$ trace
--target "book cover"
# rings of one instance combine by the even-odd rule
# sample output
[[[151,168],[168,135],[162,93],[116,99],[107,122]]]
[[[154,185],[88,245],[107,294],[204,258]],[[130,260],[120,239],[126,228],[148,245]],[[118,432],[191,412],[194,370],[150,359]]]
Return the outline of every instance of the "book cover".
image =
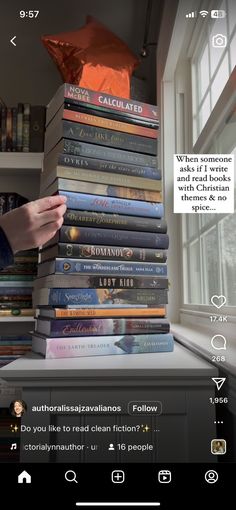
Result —
[[[69,243],[57,243],[60,235],[59,231],[52,240],[53,244],[55,242],[58,244],[46,248],[39,252],[39,262],[44,262],[47,260],[58,257],[82,258],[87,259],[95,259],[108,260],[110,259],[143,262],[157,262],[162,263],[167,261],[167,253],[163,250],[158,250],[149,248],[127,247],[96,245],[73,244]]]
[[[80,141],[121,149],[153,155],[157,155],[157,141],[154,139],[120,132],[109,129],[101,128],[64,120],[58,122],[55,118],[50,124],[46,131],[45,140],[45,152],[48,153],[57,143],[60,139],[65,138]]]
[[[120,186],[129,188],[137,188],[143,190],[162,191],[162,181],[157,179],[146,179],[142,177],[129,176],[117,173],[98,171],[95,169],[90,170],[86,166],[83,168],[76,168],[65,166],[58,166],[49,172],[44,170],[41,175],[41,190],[46,189],[56,179],[60,178],[69,179],[75,181],[86,181],[92,183],[104,184],[113,186]]]
[[[155,289],[125,289],[121,288],[117,289],[112,288],[102,289],[83,289],[68,288],[64,289],[42,289],[33,293],[33,301],[34,307],[39,306],[56,306],[54,307],[73,305],[103,305],[136,304],[155,306],[161,304],[167,304],[167,289],[163,289],[159,290]]]
[[[123,199],[110,197],[102,197],[98,195],[85,194],[59,190],[57,194],[67,196],[67,207],[70,209],[100,212],[116,213],[120,214],[149,217],[160,218],[164,217],[164,208],[162,203],[155,203],[138,200]]]
[[[92,158],[105,160],[109,161],[135,165],[145,167],[150,167],[156,170],[157,166],[157,158],[151,155],[108,147],[105,147],[91,143],[87,143],[69,139],[63,138],[45,158],[44,163],[46,168],[51,168],[53,162],[53,166],[57,166],[58,154],[63,153],[67,155],[74,156],[88,157]]]
[[[151,202],[162,202],[162,196],[161,192],[157,191],[144,190],[140,189],[132,188],[128,188],[121,186],[115,186],[100,184],[96,184],[92,182],[86,182],[78,180],[66,179],[58,178],[45,189],[41,190],[41,195],[46,196],[54,194],[59,190],[91,194],[94,195],[105,196],[135,200],[139,200]]]
[[[41,354],[50,359],[65,358],[69,357],[70,358],[84,356],[131,354],[137,354],[155,352],[172,352],[174,348],[174,342],[172,334],[151,334],[149,335],[135,335],[115,336],[83,337],[66,340],[63,338],[54,339],[44,338],[33,334],[32,343],[32,349],[36,352]]]
[[[112,309],[108,310],[107,316],[112,318],[94,319],[90,318],[86,319],[67,318],[67,319],[59,318],[55,319],[45,318],[41,316],[38,317],[36,327],[37,333],[56,338],[57,337],[84,336],[111,335],[117,334],[149,332],[151,331],[157,333],[159,330],[160,326],[157,326],[159,319],[158,317],[165,317],[165,308],[149,309],[150,308],[138,309],[134,308],[132,309],[116,309],[114,315]],[[86,313],[86,309],[78,309],[78,316],[83,317],[92,317],[92,315]],[[122,317],[130,317],[130,319],[126,319]]]
[[[137,247],[141,246],[145,248],[152,248],[167,249],[169,245],[169,238],[168,234],[147,232],[143,232],[128,230],[96,228],[70,226],[64,225],[58,234],[59,240],[61,242],[96,244],[112,245],[123,246],[129,243],[131,247]]]
[[[141,262],[137,263],[127,262],[118,263],[115,261],[100,261],[94,260],[90,261],[81,259],[82,260],[72,259],[63,259],[57,258],[57,259],[39,264],[38,269],[38,277],[44,276],[48,274],[60,273],[67,274],[87,274],[85,273],[100,275],[119,275],[123,276],[140,275],[140,274],[148,276],[152,275],[165,276],[167,275],[167,264],[149,263],[145,263]]]
[[[80,87],[77,85],[65,83],[60,87],[50,102],[47,109],[47,124],[55,114],[59,107],[63,104],[65,99],[70,100],[68,101],[81,104],[85,106],[92,105],[97,106],[107,111],[117,111],[125,117],[135,117],[146,120],[148,119],[154,123],[158,124],[158,110],[156,105],[151,105],[130,99],[122,98]]]
[[[167,233],[167,224],[164,218],[160,219],[148,218],[115,214],[91,212],[67,209],[64,218],[63,224],[67,225],[83,227],[85,226],[90,227],[99,227],[111,229],[132,230],[146,232]]]

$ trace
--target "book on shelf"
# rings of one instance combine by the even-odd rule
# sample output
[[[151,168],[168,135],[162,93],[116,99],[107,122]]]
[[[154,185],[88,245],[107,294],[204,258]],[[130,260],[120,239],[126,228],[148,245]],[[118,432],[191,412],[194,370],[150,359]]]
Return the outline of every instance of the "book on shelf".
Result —
[[[70,274],[55,274],[35,279],[33,284],[35,290],[45,288],[74,288],[148,288],[167,288],[167,278],[160,276],[151,277],[149,276],[135,276],[131,277],[123,276],[111,276],[109,273],[105,276],[85,275],[87,276]]]
[[[5,152],[43,152],[44,144],[44,135],[46,111],[45,106],[34,106],[27,103],[18,103],[17,107],[10,107],[0,106],[0,151]]]

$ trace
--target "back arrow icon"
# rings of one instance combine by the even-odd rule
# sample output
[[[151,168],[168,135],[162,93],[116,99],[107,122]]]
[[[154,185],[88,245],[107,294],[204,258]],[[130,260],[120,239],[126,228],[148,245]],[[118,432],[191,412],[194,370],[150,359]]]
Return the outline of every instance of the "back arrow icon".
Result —
[[[14,39],[17,37],[15,36],[14,35],[10,41],[14,46],[16,46],[16,42],[15,44]]]

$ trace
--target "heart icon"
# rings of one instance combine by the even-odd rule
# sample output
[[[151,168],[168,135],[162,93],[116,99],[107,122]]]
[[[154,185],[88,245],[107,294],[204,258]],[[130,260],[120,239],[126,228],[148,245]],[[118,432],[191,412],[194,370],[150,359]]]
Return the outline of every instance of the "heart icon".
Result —
[[[220,309],[226,302],[226,297],[223,295],[213,295],[211,298],[211,303],[218,309]]]

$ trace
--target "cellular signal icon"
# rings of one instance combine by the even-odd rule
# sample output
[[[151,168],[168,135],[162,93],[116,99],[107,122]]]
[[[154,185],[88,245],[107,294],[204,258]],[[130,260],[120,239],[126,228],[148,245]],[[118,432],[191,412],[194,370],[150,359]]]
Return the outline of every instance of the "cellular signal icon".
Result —
[[[198,13],[204,18],[208,15],[209,11],[203,10]]]
[[[196,11],[193,11],[187,14],[186,15],[185,17],[188,18],[193,18],[197,17],[197,15]]]

